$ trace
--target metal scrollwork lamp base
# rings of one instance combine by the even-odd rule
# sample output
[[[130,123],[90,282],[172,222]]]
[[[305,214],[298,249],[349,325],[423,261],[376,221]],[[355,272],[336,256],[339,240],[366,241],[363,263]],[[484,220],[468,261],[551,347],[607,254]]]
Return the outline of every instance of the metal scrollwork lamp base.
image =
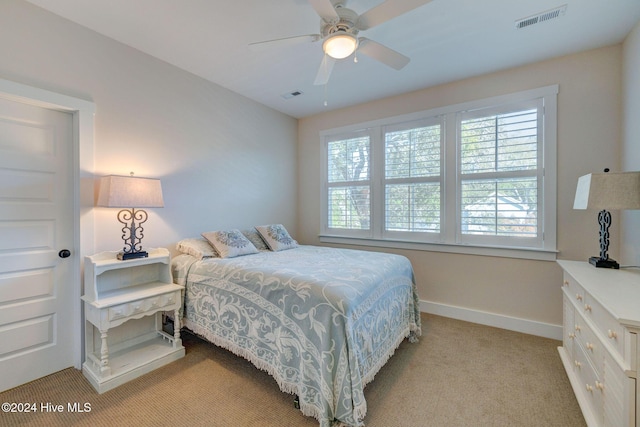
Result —
[[[606,210],[601,210],[598,214],[598,221],[600,228],[599,233],[600,255],[599,257],[589,257],[589,263],[600,268],[610,268],[619,269],[619,264],[614,260],[609,258],[608,254],[609,242],[609,230],[612,221],[610,212]]]
[[[124,225],[122,229],[122,238],[124,242],[123,251],[118,253],[117,258],[123,260],[148,257],[148,252],[143,250],[141,241],[144,236],[144,231],[142,225],[148,218],[148,214],[142,209],[137,209],[123,209],[119,211],[117,217],[118,221]]]

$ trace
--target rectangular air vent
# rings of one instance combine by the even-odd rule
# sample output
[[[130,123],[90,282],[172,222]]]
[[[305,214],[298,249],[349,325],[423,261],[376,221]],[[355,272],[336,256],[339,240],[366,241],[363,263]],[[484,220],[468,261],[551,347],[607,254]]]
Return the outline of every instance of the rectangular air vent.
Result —
[[[297,90],[287,93],[280,95],[285,99],[290,99],[292,98],[303,94],[303,92],[299,90]]]
[[[536,24],[560,17],[564,15],[567,8],[567,3],[565,5],[534,15],[518,20],[515,23],[516,29],[520,29]]]

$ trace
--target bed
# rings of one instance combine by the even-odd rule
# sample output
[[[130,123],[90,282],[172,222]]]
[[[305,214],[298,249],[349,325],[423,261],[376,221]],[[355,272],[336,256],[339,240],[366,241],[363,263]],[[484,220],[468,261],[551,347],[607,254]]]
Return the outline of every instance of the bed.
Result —
[[[229,258],[209,257],[183,253],[172,259],[173,282],[185,286],[182,325],[201,337],[246,359],[275,378],[282,391],[296,395],[302,412],[317,419],[321,427],[362,426],[367,409],[363,389],[392,355],[403,340],[416,341],[421,333],[419,303],[411,264],[407,258],[397,255],[356,250],[297,245],[278,251],[262,249],[250,254]]]

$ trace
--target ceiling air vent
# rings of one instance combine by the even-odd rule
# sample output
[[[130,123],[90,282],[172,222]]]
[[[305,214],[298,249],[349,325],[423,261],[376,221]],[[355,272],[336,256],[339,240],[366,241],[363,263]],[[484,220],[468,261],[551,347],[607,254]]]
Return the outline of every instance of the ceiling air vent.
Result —
[[[296,91],[289,92],[281,95],[282,98],[286,99],[290,99],[292,98],[303,94],[303,92],[299,90],[294,90]]]
[[[539,13],[516,21],[515,25],[516,29],[520,29],[536,24],[563,16],[565,13],[567,8],[567,4],[563,5],[554,9]]]

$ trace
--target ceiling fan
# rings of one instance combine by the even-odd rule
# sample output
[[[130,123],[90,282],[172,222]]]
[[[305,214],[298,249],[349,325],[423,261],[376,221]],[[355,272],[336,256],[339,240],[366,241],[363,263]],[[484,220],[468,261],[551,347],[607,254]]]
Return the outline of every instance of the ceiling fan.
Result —
[[[410,58],[377,42],[364,37],[358,37],[358,33],[388,21],[427,3],[432,0],[387,0],[382,3],[359,15],[345,6],[346,0],[307,0],[320,17],[320,33],[289,37],[252,43],[249,45],[254,47],[259,46],[277,44],[282,45],[303,42],[314,42],[323,41],[322,46],[325,54],[313,85],[322,85],[327,83],[336,60],[347,58],[355,52],[363,54],[397,70],[401,69],[409,63]]]

